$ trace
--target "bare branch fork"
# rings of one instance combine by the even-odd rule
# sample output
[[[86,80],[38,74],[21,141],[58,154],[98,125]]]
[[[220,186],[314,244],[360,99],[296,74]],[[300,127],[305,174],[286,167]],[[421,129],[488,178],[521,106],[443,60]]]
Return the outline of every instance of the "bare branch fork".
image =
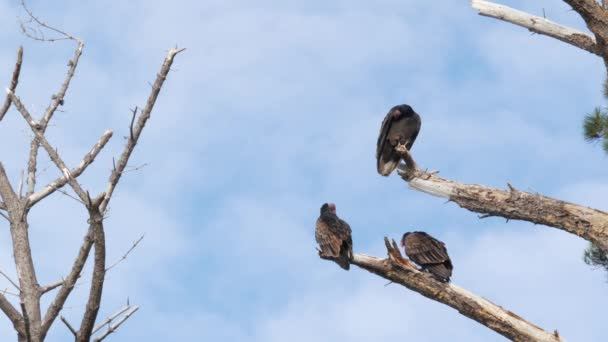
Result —
[[[76,180],[94,160],[112,136],[112,131],[106,131],[75,168],[69,169],[55,148],[50,144],[45,136],[46,129],[58,107],[62,105],[84,47],[83,41],[48,25],[33,15],[22,1],[24,8],[30,18],[29,22],[37,24],[41,28],[52,31],[77,43],[73,58],[69,61],[67,74],[58,92],[52,96],[51,102],[40,120],[35,120],[15,94],[22,62],[22,49],[19,50],[12,82],[7,91],[7,97],[0,111],[0,119],[4,116],[11,104],[15,106],[29,125],[34,135],[31,145],[26,180],[21,177],[16,194],[0,163],[0,209],[7,212],[0,214],[10,222],[18,284],[8,279],[20,292],[21,314],[5,297],[0,291],[0,309],[11,321],[18,335],[19,341],[42,342],[60,312],[81,274],[92,248],[94,249],[92,281],[84,315],[77,331],[64,317],[60,318],[79,342],[91,341],[91,334],[107,326],[107,330],[94,340],[100,341],[112,333],[140,308],[130,306],[95,328],[95,324],[101,301],[106,272],[125,259],[139,243],[143,237],[137,240],[121,259],[106,268],[106,252],[103,219],[113,192],[123,173],[145,125],[150,116],[163,84],[169,72],[175,56],[185,49],[170,49],[158,74],[147,103],[137,119],[137,109],[132,111],[133,115],[129,126],[130,134],[123,152],[109,179],[107,190],[94,198]],[[70,272],[62,281],[42,287],[38,283],[29,245],[27,214],[31,207],[55,191],[60,191],[68,183],[89,212],[89,228]],[[41,145],[63,175],[41,189],[35,192],[38,150]],[[59,289],[43,317],[40,306],[40,296],[55,288]],[[34,39],[52,42],[58,38],[45,38],[41,30],[28,30],[22,22],[23,33]],[[25,183],[27,187],[25,196],[21,197],[21,189]]]
[[[385,243],[388,253],[388,259],[382,259],[362,254],[354,254],[351,263],[392,282],[399,284],[428,298],[452,307],[462,314],[488,327],[498,333],[514,341],[558,342],[563,341],[557,332],[548,332],[506,309],[451,283],[443,283],[436,280],[427,273],[417,270],[408,260],[403,258],[394,239],[391,244],[385,236]]]

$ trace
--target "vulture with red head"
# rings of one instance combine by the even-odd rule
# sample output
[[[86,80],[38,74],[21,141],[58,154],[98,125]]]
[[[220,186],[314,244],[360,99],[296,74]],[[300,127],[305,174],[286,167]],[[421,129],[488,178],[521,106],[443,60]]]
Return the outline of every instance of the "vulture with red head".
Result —
[[[331,203],[324,203],[320,210],[320,216],[316,222],[315,237],[319,247],[318,251],[321,258],[335,261],[339,266],[346,270],[349,270],[350,262],[353,256],[352,247],[351,227],[344,221],[337,216],[335,204]]]
[[[436,239],[424,232],[414,231],[416,232],[409,232],[404,234],[401,241],[401,245],[405,248],[405,252],[408,258],[420,266],[425,270],[429,272],[437,279],[443,282],[449,282],[452,274],[453,266],[444,243]]]
[[[403,146],[409,151],[413,145],[420,130],[421,126],[421,120],[419,115],[407,104],[403,104],[391,108],[382,123],[377,143],[376,157],[377,161],[377,172],[383,176],[389,176],[397,166],[402,158],[399,152],[395,151],[396,146]]]

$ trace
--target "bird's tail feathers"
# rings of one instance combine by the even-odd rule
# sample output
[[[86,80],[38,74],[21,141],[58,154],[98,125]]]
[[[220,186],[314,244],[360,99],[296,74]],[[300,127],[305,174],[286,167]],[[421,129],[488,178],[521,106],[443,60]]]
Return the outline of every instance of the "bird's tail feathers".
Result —
[[[397,167],[399,163],[399,160],[395,161],[394,160],[391,160],[387,161],[379,161],[377,166],[378,172],[379,173],[383,176],[389,176]]]
[[[430,273],[434,275],[437,279],[443,282],[450,282],[450,278],[452,273],[452,271],[442,264],[438,264],[434,265],[427,265],[426,268]]]

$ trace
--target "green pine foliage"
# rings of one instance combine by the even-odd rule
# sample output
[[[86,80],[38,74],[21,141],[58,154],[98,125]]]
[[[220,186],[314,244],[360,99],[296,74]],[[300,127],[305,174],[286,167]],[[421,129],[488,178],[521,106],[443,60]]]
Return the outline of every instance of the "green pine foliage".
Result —
[[[601,108],[597,107],[592,113],[586,115],[584,121],[583,127],[584,129],[584,136],[585,140],[592,142],[605,137],[606,128],[608,127],[608,115],[603,112]]]
[[[604,108],[596,107],[593,112],[586,115],[583,124],[583,131],[585,141],[596,143],[601,141],[604,152],[608,155],[608,110]],[[584,252],[583,259],[586,264],[596,268],[602,268],[608,272],[608,251],[605,251],[596,245],[591,243]],[[608,99],[608,78],[604,81],[603,88],[603,94],[606,99]]]
[[[585,263],[591,266],[598,268],[603,268],[608,270],[608,254],[600,248],[594,244],[590,243],[589,247],[584,251],[583,259]]]

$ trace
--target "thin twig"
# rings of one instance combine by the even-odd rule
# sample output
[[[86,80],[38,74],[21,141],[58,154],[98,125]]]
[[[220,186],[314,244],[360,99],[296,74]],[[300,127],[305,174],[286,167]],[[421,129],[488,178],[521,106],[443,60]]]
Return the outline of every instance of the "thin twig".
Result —
[[[64,284],[65,280],[66,279],[62,279],[62,280],[56,282],[42,287],[41,288],[40,290],[41,294],[44,294]]]
[[[129,129],[130,129],[130,140],[134,140],[133,127],[135,120],[138,108],[136,105],[135,109],[132,110],[132,117]]]
[[[110,266],[106,268],[106,272],[110,270],[116,266],[121,262],[125,260],[128,256],[137,246],[143,239],[145,235],[144,233],[142,236],[135,241],[134,241],[132,245],[121,258],[116,261]]]
[[[61,321],[62,321],[74,336],[75,337],[77,337],[78,333],[77,332],[67,320],[63,315],[61,316],[60,317]]]
[[[117,330],[122,323],[123,323],[132,315],[139,309],[139,306],[135,306],[132,310],[127,313],[118,321],[114,324],[109,327],[103,334],[93,340],[95,342],[100,342],[104,339],[109,335]]]
[[[131,306],[127,304],[127,305],[122,308],[112,315],[108,317],[101,323],[93,329],[92,334],[94,334],[112,321],[117,317],[123,313],[131,308]]]
[[[17,86],[21,68],[22,62],[23,52],[23,48],[24,47],[20,46],[17,55],[17,59],[11,80],[11,84],[9,88],[14,92]],[[7,112],[11,104],[11,99],[7,96],[3,105],[0,109],[0,122]]]
[[[39,32],[40,36],[34,36],[28,33],[25,29],[23,22],[21,22],[21,27],[24,34],[30,38],[35,40],[51,42],[59,40],[64,40],[68,39],[72,40],[79,41],[79,39],[63,31],[48,25],[35,16],[27,7],[24,0],[21,0],[21,4],[24,9],[30,18],[32,20],[42,27],[55,32],[63,36],[62,38],[45,38],[41,32]]]
[[[0,269],[0,275],[4,276],[17,290],[21,291],[18,285],[7,275],[2,271]]]

